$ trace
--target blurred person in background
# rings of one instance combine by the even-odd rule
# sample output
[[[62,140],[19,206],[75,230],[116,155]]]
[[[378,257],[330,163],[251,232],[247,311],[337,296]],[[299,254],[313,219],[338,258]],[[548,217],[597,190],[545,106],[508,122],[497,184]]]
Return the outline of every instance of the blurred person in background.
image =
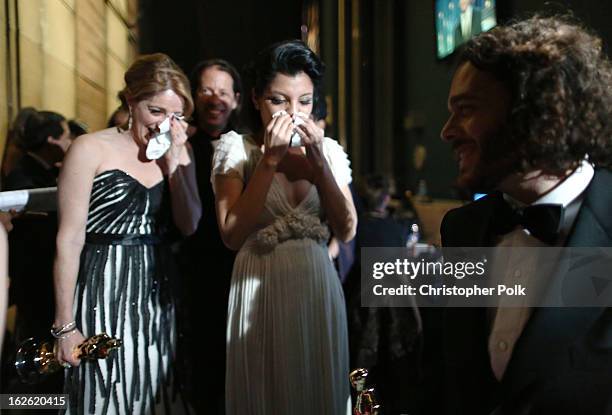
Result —
[[[68,121],[68,125],[70,132],[70,139],[73,141],[78,137],[81,135],[87,134],[89,129],[87,125],[84,122],[74,119]]]
[[[58,165],[62,160],[71,143],[69,128],[65,118],[58,113],[47,111],[41,111],[29,116],[24,124],[23,133],[20,142],[20,147],[24,152],[20,159],[16,162],[11,172],[7,175],[3,184],[3,190],[12,190],[27,189],[56,186],[57,178],[59,172]]]
[[[122,106],[120,106],[112,113],[107,122],[107,128],[118,127],[116,128],[127,129],[128,123],[130,116],[128,109],[127,109]]]
[[[5,148],[2,163],[2,178],[6,177],[14,167],[15,163],[20,159],[23,154],[23,151],[20,145],[24,131],[24,127],[27,120],[32,114],[37,114],[38,112],[33,107],[25,107],[20,110],[10,126],[5,143]]]
[[[362,307],[361,268],[361,254],[362,248],[382,247],[401,248],[406,246],[411,232],[411,223],[398,220],[390,214],[389,205],[393,191],[392,182],[388,176],[381,174],[370,174],[356,181],[357,193],[363,205],[363,210],[359,216],[355,242],[355,261],[344,285],[347,308],[351,368],[364,367],[369,369],[368,383],[376,386],[376,392],[387,413],[413,413],[420,401],[417,391],[418,380],[421,375],[419,367],[422,343],[422,327],[420,314],[416,307]],[[412,376],[406,377],[407,372]]]
[[[9,234],[9,273],[11,280],[9,295],[9,303],[16,306],[15,329],[13,340],[16,345],[31,337],[39,341],[49,338],[49,327],[54,313],[53,294],[53,264],[55,253],[55,240],[58,228],[56,212],[26,212],[17,214],[12,221],[13,229]],[[58,165],[63,159],[70,142],[68,126],[64,117],[54,112],[42,111],[31,114],[26,120],[20,142],[20,146],[25,152],[5,180],[4,190],[17,190],[57,186]],[[22,385],[11,367],[8,382],[8,390],[15,393],[61,393],[62,374],[55,374],[45,378],[39,385]]]
[[[355,239],[346,242],[342,242],[332,234],[331,238],[328,244],[328,253],[330,258],[333,262],[338,272],[338,276],[343,284],[346,280],[355,260]],[[322,96],[316,108],[313,109],[312,117],[316,125],[325,132],[327,125],[327,102]],[[354,191],[353,185],[351,182],[349,186],[358,216],[360,211],[359,207],[360,205],[358,198]]]
[[[23,129],[28,118],[33,114],[38,114],[37,110],[31,107],[27,107],[20,109],[9,128],[4,145],[4,153],[2,157],[2,179],[12,170],[16,163],[24,153],[20,146],[21,139],[23,135]]]
[[[192,95],[195,107],[193,121],[196,130],[189,140],[194,152],[198,189],[203,211],[211,213],[202,216],[197,229],[181,246],[180,259],[182,274],[186,281],[186,315],[183,319],[187,333],[184,339],[191,354],[193,378],[190,385],[195,409],[202,413],[224,414],[226,327],[227,303],[231,275],[235,254],[224,245],[219,232],[215,212],[214,195],[210,178],[213,152],[221,134],[236,129],[242,95],[242,83],[238,71],[227,61],[220,59],[209,59],[197,64],[191,74]],[[208,349],[215,359],[202,359],[198,332],[205,329],[209,342]],[[215,278],[201,278],[204,271]],[[205,328],[196,322],[205,318]],[[202,390],[208,391],[203,395]]]
[[[475,0],[458,0],[459,12],[460,12],[458,21],[454,31],[454,45],[458,46],[464,43],[474,36],[478,34],[482,31],[482,13],[481,9],[475,6]]]

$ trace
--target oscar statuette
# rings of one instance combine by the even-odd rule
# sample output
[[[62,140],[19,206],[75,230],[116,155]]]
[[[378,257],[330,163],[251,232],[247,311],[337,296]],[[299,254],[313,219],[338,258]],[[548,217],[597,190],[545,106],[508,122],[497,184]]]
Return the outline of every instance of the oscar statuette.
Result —
[[[43,377],[64,368],[57,359],[55,352],[56,342],[52,341],[40,343],[33,338],[29,338],[22,343],[17,351],[15,365],[16,370],[22,382],[32,384],[38,383]],[[101,333],[88,338],[74,349],[74,355],[83,360],[88,360],[105,359],[115,349],[121,346],[122,342],[120,339],[112,338],[105,333]]]
[[[366,388],[365,385],[368,374],[367,368],[359,368],[352,371],[349,375],[350,383],[357,393],[355,405],[353,411],[353,415],[379,415],[380,405],[376,403],[374,392],[374,388]]]

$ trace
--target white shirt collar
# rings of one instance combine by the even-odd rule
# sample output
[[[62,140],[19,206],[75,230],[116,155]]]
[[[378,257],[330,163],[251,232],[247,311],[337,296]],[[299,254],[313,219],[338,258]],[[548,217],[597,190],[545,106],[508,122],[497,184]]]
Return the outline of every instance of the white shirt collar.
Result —
[[[550,192],[533,202],[532,205],[543,204],[558,204],[562,205],[565,211],[561,225],[560,232],[560,236],[557,245],[563,244],[570,232],[582,204],[583,196],[594,175],[594,167],[585,159],[581,163],[569,176]],[[508,203],[516,208],[524,207],[525,205],[504,193],[503,196]]]
[[[470,34],[472,22],[472,16],[473,6],[469,5],[466,10],[466,11],[460,14],[461,26],[462,36],[466,37]]]

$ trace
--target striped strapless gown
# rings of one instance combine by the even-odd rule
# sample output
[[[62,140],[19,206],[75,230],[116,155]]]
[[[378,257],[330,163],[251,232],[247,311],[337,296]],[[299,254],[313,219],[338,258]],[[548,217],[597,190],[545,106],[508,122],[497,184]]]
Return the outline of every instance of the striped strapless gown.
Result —
[[[65,389],[69,396],[69,413],[88,414],[139,414],[183,412],[173,384],[175,379],[172,362],[175,349],[175,316],[169,281],[171,262],[169,247],[161,241],[162,230],[169,221],[170,215],[166,186],[163,181],[149,189],[122,170],[110,170],[96,176],[93,183],[86,229],[86,242],[82,250],[74,303],[76,321],[85,338],[103,332],[122,340],[123,345],[107,359],[93,362],[83,361],[79,367],[66,370]]]

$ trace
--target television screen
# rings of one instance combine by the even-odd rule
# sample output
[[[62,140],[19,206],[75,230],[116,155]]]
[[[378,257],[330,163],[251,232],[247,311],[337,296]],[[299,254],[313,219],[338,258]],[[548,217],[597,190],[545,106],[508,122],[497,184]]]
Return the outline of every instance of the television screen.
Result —
[[[464,43],[473,36],[481,32],[489,30],[496,25],[495,0],[435,0],[436,10],[437,54],[438,58],[442,58],[449,55],[460,45]]]

